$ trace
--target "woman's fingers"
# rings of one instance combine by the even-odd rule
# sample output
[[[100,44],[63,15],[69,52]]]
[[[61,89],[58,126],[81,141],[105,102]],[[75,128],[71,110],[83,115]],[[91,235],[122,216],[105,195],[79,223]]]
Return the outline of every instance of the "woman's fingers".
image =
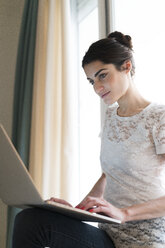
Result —
[[[91,210],[91,212],[96,213],[100,213],[108,216],[112,218],[113,218],[120,220],[123,224],[125,221],[125,216],[126,214],[124,209],[117,208],[109,203],[106,204],[108,205],[101,205]]]
[[[109,208],[106,206],[100,206],[96,207],[92,209],[90,209],[90,212],[95,213],[100,213],[108,216],[113,217],[110,213]]]
[[[84,210],[88,210],[92,208],[94,208],[102,204],[104,204],[105,200],[104,202],[104,199],[100,198],[92,197],[89,196],[85,198],[81,203],[76,206],[76,207]]]
[[[77,206],[82,209],[86,210],[92,213],[100,213],[108,216],[114,218],[121,220],[124,224],[125,214],[124,209],[120,209],[114,206],[108,202],[104,199],[103,198],[99,198],[88,196],[78,205]]]
[[[99,198],[88,196],[80,203],[76,206],[78,208],[89,211],[95,213],[101,213],[108,216],[122,220],[123,218],[123,211],[120,209],[119,209],[112,205],[102,198]],[[65,200],[53,197],[50,198],[50,199],[45,202],[47,202],[52,201],[50,202],[55,202],[60,203],[66,205],[70,207],[74,207],[71,204],[66,201]]]

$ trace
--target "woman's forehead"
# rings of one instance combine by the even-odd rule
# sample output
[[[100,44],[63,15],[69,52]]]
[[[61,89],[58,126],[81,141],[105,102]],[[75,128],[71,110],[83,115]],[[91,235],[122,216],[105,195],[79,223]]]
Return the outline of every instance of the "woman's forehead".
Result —
[[[114,65],[112,64],[106,64],[100,61],[96,61],[92,62],[88,64],[87,63],[84,67],[84,70],[86,74],[86,75],[90,76],[88,75],[94,76],[96,75],[97,77],[97,74],[104,70],[106,70],[113,69],[114,67]]]

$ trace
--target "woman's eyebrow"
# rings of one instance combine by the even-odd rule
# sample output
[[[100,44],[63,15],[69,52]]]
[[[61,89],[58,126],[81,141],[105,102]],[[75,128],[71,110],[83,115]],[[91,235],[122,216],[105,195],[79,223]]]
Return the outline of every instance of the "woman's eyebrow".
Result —
[[[101,69],[94,74],[94,78],[95,77],[102,71],[107,69],[108,68],[103,68]]]
[[[108,68],[103,68],[99,70],[94,74],[94,78],[95,77],[102,71],[107,69]],[[87,80],[91,80],[91,79],[87,77]]]

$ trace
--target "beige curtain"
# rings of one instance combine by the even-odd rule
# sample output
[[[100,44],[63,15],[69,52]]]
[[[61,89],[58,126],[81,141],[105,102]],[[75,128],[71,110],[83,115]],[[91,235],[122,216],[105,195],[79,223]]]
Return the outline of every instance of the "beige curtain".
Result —
[[[45,90],[46,62],[47,44],[48,22],[48,10],[49,6],[47,0],[39,0],[38,16],[37,31],[36,43],[35,64],[34,80],[33,97],[32,120],[31,138],[30,153],[30,163],[29,170],[31,174],[40,193],[42,193],[42,189],[43,167],[43,159],[44,133],[44,129],[45,97]]]
[[[39,190],[44,198],[47,199],[52,196],[59,197],[69,201],[73,204],[77,203],[79,199],[79,177],[78,154],[78,99],[77,94],[78,90],[77,79],[76,56],[76,49],[74,31],[74,26],[71,14],[70,0],[39,0],[39,11],[36,48],[35,73],[33,103],[30,162],[30,172]]]

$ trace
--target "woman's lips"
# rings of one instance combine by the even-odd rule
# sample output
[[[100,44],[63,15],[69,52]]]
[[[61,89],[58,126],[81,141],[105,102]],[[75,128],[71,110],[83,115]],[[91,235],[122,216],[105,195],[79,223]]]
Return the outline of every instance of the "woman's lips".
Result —
[[[107,96],[110,92],[109,90],[108,92],[107,92],[102,95],[101,94],[101,98],[103,98]]]

